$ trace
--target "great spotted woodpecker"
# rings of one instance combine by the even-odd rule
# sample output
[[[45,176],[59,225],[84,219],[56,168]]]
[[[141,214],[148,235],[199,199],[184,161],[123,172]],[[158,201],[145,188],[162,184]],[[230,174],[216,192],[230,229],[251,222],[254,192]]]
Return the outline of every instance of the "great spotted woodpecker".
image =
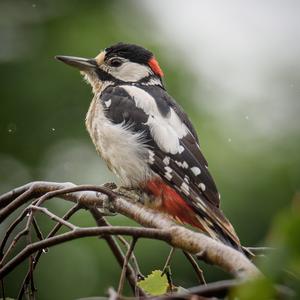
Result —
[[[57,59],[67,64],[78,68],[92,87],[94,95],[86,117],[86,127],[99,154],[106,162],[110,170],[119,177],[123,185],[130,187],[139,187],[153,198],[152,207],[170,215],[176,220],[196,227],[210,236],[238,250],[243,251],[242,247],[233,227],[219,208],[220,197],[213,179],[208,170],[208,164],[201,152],[197,134],[191,122],[183,110],[167,92],[162,81],[163,73],[157,61],[152,53],[142,47],[131,44],[118,43],[106,49],[94,58],[89,59],[69,56],[56,56]]]

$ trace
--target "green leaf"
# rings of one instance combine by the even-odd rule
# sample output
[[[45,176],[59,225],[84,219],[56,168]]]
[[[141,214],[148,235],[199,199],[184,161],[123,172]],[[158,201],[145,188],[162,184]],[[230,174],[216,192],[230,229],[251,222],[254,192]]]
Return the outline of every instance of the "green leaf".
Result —
[[[277,299],[275,289],[272,283],[268,279],[263,277],[260,277],[253,280],[245,282],[245,283],[231,291],[231,298],[229,299],[251,300],[255,299],[266,300]]]
[[[141,288],[147,293],[154,296],[161,295],[166,293],[169,285],[168,283],[167,276],[164,274],[162,277],[162,271],[160,270],[153,270],[151,274],[146,277],[145,279],[138,282],[137,285]]]

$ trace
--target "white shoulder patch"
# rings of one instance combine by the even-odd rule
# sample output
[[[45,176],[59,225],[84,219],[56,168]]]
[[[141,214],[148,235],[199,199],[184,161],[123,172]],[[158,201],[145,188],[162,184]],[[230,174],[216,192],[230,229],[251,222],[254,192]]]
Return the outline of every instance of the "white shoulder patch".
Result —
[[[124,89],[134,100],[137,107],[142,109],[146,114],[150,115],[156,115],[160,114],[157,107],[155,100],[151,95],[139,87],[126,85],[119,86]]]
[[[168,153],[175,154],[184,152],[184,147],[180,143],[180,139],[186,135],[189,131],[185,124],[182,122],[174,110],[170,107],[170,113],[166,116],[162,116],[157,106],[155,99],[148,93],[142,89],[136,86],[130,86],[125,85],[121,86],[134,100],[137,107],[142,109],[149,117],[146,123],[149,127],[151,135],[160,148],[164,151]]]

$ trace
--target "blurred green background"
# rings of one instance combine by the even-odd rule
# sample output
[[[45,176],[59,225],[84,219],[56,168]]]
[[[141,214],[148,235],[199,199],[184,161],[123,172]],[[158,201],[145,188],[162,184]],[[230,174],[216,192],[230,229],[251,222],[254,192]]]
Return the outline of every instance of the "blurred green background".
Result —
[[[1,99],[0,122],[0,193],[34,180],[69,181],[79,184],[98,184],[115,180],[98,157],[85,129],[84,120],[92,96],[90,87],[85,84],[78,72],[54,60],[54,56],[58,54],[92,57],[111,44],[121,41],[143,45],[154,52],[165,74],[165,83],[169,92],[187,111],[199,134],[201,145],[222,196],[222,208],[235,227],[244,245],[254,246],[264,245],[274,216],[289,206],[300,186],[300,136],[299,131],[300,59],[298,1],[252,1],[248,4],[231,1],[224,3],[213,1],[81,1],[77,0],[27,1],[0,0],[0,95]],[[72,242],[52,248],[41,260],[35,276],[39,299],[71,299],[104,294],[109,286],[117,286],[120,270],[104,241],[91,238]],[[145,274],[163,265],[170,248],[161,243],[143,240],[138,243],[136,254]],[[187,287],[198,284],[192,270],[178,250],[172,265],[175,283]],[[7,295],[15,297],[26,267],[22,265],[5,280]],[[215,268],[202,265],[208,282],[227,277]],[[93,220],[83,211],[72,220],[84,226],[93,226]],[[61,215],[68,205],[56,199],[50,207]],[[129,224],[126,218],[118,216],[109,220],[115,224]],[[49,222],[41,218],[41,224],[44,229],[50,228]],[[9,224],[1,224],[1,235]]]

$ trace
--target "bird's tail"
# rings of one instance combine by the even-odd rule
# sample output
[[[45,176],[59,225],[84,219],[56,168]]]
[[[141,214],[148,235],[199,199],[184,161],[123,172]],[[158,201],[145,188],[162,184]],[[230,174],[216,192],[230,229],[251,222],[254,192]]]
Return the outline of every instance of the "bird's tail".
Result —
[[[189,204],[177,191],[161,180],[157,179],[158,180],[152,180],[147,182],[146,190],[158,199],[159,204],[152,207],[173,217],[172,218],[181,223],[188,224],[199,229],[201,231],[205,233],[214,239],[218,240],[227,245],[243,253],[248,257],[254,256],[247,249],[242,247],[238,237],[232,225],[226,218],[220,209],[206,202],[205,206],[200,209]]]

